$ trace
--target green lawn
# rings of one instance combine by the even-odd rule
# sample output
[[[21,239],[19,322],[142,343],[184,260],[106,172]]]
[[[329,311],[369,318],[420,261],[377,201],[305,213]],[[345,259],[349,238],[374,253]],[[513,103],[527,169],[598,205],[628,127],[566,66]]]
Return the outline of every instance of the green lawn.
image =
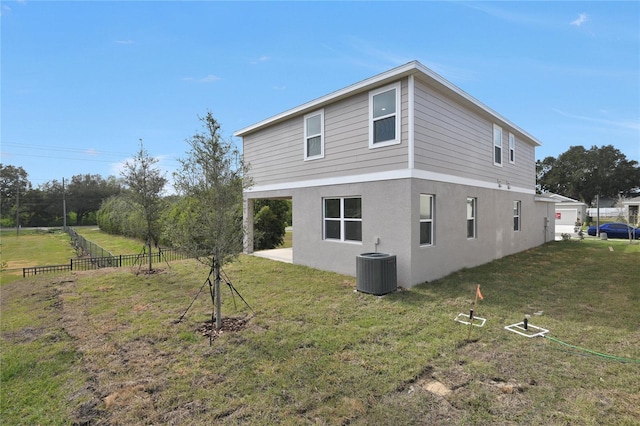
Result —
[[[460,271],[443,279],[381,297],[354,292],[355,278],[244,255],[224,270],[255,313],[223,286],[223,312],[243,327],[217,334],[211,346],[201,330],[213,309],[206,282],[209,268],[194,261],[177,262],[150,276],[123,269],[45,276],[2,285],[0,417],[8,424],[353,424],[445,424],[632,425],[640,418],[640,294],[637,267],[640,248],[627,242],[589,240],[552,243],[478,267]],[[521,321],[527,314],[531,324],[549,329],[552,339],[523,337],[504,330],[504,326]],[[470,329],[453,320],[458,313],[468,313],[478,284],[485,298],[476,305],[476,314],[488,320],[484,327]]]
[[[69,259],[75,256],[75,251],[71,245],[70,237],[60,229],[53,229],[49,231],[30,229],[21,231],[17,235],[15,230],[0,232],[0,254],[2,262],[6,262],[6,269],[0,273],[0,283],[6,283],[22,277],[22,268],[26,267],[65,264],[69,263]]]
[[[77,233],[86,239],[96,244],[115,255],[126,254],[137,254],[141,252],[145,243],[143,241],[133,238],[125,237],[117,235],[111,235],[102,231],[97,227],[91,226],[89,227],[74,227]]]
[[[6,263],[6,270],[0,272],[0,283],[6,283],[22,277],[22,268],[26,267],[68,264],[70,259],[78,256],[71,243],[69,235],[63,232],[61,228],[53,228],[49,230],[33,229],[22,229],[18,235],[15,230],[0,231],[0,250],[1,260]],[[115,255],[124,254],[137,254],[141,252],[144,243],[136,239],[106,234],[93,225],[92,227],[74,227],[76,231],[85,238],[106,249]]]

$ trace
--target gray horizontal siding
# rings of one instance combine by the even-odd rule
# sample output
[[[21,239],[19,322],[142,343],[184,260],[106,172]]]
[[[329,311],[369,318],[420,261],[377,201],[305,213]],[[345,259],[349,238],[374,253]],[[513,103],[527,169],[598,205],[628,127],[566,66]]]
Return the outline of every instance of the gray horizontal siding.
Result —
[[[415,168],[476,180],[509,182],[513,185],[528,188],[535,187],[535,161],[534,146],[525,143],[516,135],[516,163],[511,165],[508,160],[508,133],[515,132],[503,123],[496,123],[503,128],[503,159],[502,168],[493,164],[493,122],[486,114],[482,114],[456,102],[416,78],[415,97]]]
[[[401,123],[402,144],[373,149],[369,149],[369,119],[368,92],[358,94],[354,96],[324,107],[325,137],[324,158],[304,161],[304,114],[295,117],[243,137],[244,160],[249,164],[249,173],[255,186],[328,178],[402,169],[406,168],[408,164],[407,125],[408,109],[406,80],[402,82]]]

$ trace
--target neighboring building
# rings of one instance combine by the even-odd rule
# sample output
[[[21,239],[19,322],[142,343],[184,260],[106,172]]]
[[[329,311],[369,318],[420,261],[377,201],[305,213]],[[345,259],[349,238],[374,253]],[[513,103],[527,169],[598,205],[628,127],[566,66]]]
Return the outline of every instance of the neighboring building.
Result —
[[[397,255],[398,285],[406,287],[433,280],[465,267],[472,267],[554,240],[554,205],[552,200],[535,195],[535,147],[541,144],[525,131],[418,62],[411,62],[287,111],[236,132],[243,140],[244,159],[254,186],[245,192],[244,218],[247,231],[245,252],[253,252],[253,201],[257,199],[291,199],[293,207],[293,263],[351,275],[356,274],[356,255],[375,251]]]
[[[567,197],[557,194],[547,193],[546,196],[555,200],[555,225],[557,229],[560,226],[569,226],[573,227],[578,221],[582,224],[585,223],[587,216],[587,207],[586,203]]]

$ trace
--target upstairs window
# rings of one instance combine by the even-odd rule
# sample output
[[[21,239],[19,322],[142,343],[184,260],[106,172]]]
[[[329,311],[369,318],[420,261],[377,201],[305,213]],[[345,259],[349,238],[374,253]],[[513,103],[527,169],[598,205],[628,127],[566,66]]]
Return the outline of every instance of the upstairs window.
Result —
[[[357,197],[352,197],[348,198],[328,198],[324,199],[324,239],[329,240],[360,242],[362,241],[362,217],[361,198]]]
[[[476,238],[476,210],[477,198],[467,198],[467,238],[472,239]]]
[[[513,204],[513,227],[514,231],[520,231],[521,227],[521,201],[514,201]]]
[[[433,234],[434,212],[434,195],[424,194],[420,194],[420,245],[433,245]]]
[[[370,92],[369,99],[370,121],[370,148],[392,145],[400,143],[400,82],[393,85],[385,87],[376,91]]]
[[[502,166],[502,128],[494,124],[493,129],[493,135],[494,157],[494,165]]]
[[[304,129],[305,139],[304,137],[305,160],[315,159],[324,157],[324,110],[305,115],[304,120]]]
[[[509,133],[509,162],[511,163],[515,163],[515,136],[511,133]]]

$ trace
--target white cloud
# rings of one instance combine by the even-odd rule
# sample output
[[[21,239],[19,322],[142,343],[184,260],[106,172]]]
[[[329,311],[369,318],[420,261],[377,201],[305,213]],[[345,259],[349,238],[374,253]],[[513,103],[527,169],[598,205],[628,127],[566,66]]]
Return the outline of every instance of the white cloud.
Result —
[[[578,18],[570,23],[570,25],[576,26],[579,27],[584,23],[588,21],[588,15],[585,13],[580,13]]]
[[[125,165],[128,161],[129,163],[133,162],[133,158],[128,158],[126,159],[118,162],[112,163],[111,164],[109,168],[110,170],[110,175],[116,176],[117,177],[121,177],[122,173],[126,170]]]
[[[473,1],[471,2],[460,2],[456,4],[477,10],[499,19],[516,24],[537,25],[548,25],[548,18],[531,14],[514,11],[501,7],[508,3],[492,2],[477,2]]]
[[[271,59],[268,56],[264,55],[259,58],[250,62],[250,64],[254,65],[263,62],[265,62]]]
[[[220,80],[220,77],[213,75],[210,74],[200,80],[200,82],[206,82],[204,83],[213,82]]]
[[[134,44],[134,41],[132,40],[116,40],[115,43],[117,44],[126,45],[130,45]]]
[[[221,80],[221,78],[215,75],[210,74],[202,78],[186,77],[185,77],[181,80],[185,81],[189,81],[203,83],[208,83],[215,82]]]
[[[559,114],[569,118],[585,121],[602,124],[619,128],[635,130],[640,130],[640,119],[617,119],[619,118],[612,119],[582,116],[564,112],[560,110],[553,108],[553,112],[554,111]]]

